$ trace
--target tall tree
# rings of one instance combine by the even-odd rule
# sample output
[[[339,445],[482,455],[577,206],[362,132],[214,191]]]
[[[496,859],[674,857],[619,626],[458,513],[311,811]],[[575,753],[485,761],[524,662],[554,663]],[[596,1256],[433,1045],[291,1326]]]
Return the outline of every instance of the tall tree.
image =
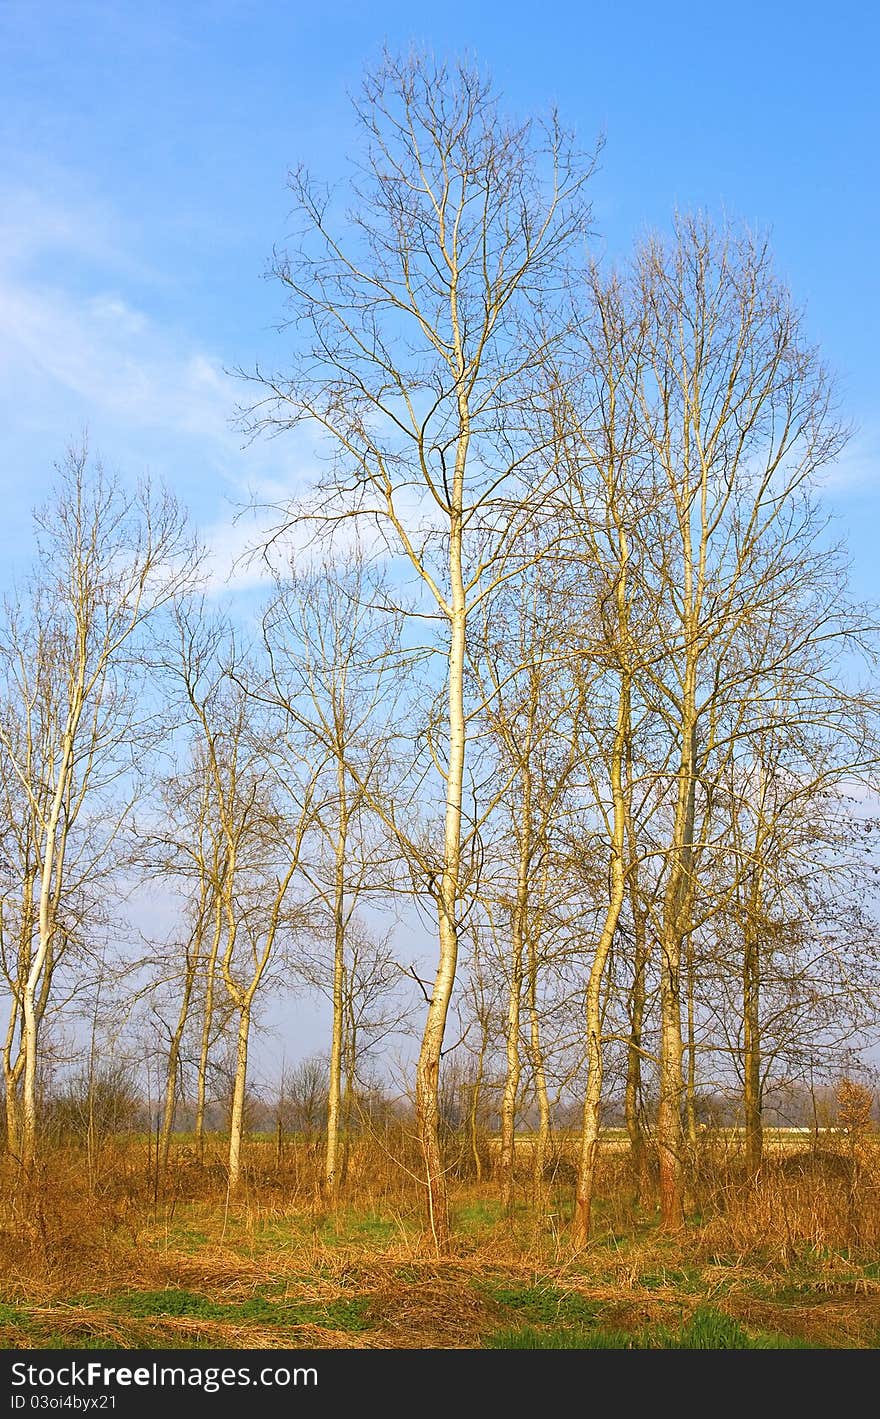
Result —
[[[483,746],[497,765],[498,780],[505,785],[500,807],[506,821],[505,839],[492,843],[492,857],[509,862],[483,896],[494,898],[494,935],[503,921],[508,942],[504,1085],[500,1104],[501,1130],[498,1167],[504,1210],[513,1208],[516,1122],[522,1071],[522,1018],[524,1004],[529,1024],[529,1052],[541,1119],[538,1154],[546,1152],[549,1117],[538,1014],[538,962],[546,926],[548,860],[558,845],[559,832],[580,751],[579,712],[582,695],[563,649],[566,592],[564,567],[539,560],[530,578],[496,599],[472,644],[473,676],[481,691],[488,743]]]
[[[154,991],[159,1000],[153,1011],[168,1040],[164,1103],[158,1143],[158,1166],[163,1173],[167,1167],[181,1080],[184,1040],[198,1002],[201,1006],[201,1038],[197,1055],[195,1129],[197,1149],[203,1157],[207,1070],[215,1021],[215,993],[218,956],[223,932],[222,887],[226,871],[225,844],[217,829],[217,807],[214,778],[208,767],[210,752],[193,734],[184,755],[160,785],[158,820],[139,829],[137,858],[144,876],[161,882],[181,903],[180,923],[160,950]],[[170,992],[173,1023],[165,1023],[160,998]],[[210,655],[223,631],[218,624],[201,653]]]
[[[189,849],[201,875],[210,861],[216,875],[209,880],[209,896],[215,900],[218,922],[208,967],[219,974],[235,1017],[235,1050],[229,1132],[229,1187],[232,1194],[240,1185],[245,1096],[251,1032],[259,997],[283,945],[308,926],[308,902],[293,897],[300,880],[306,839],[315,822],[316,792],[324,762],[315,760],[279,713],[269,714],[258,696],[249,691],[247,664],[237,655],[233,636],[205,618],[202,603],[177,609],[175,654],[167,661],[181,684],[199,750],[191,762],[205,778],[200,790],[212,807],[207,830],[214,843],[209,855],[201,846],[204,818],[194,815],[194,840]]]
[[[344,1057],[346,1036],[352,1032],[353,935],[357,936],[356,911],[363,897],[387,887],[387,845],[375,836],[376,815],[369,815],[370,795],[377,772],[384,767],[390,737],[389,722],[399,688],[396,618],[377,613],[377,603],[385,604],[381,588],[367,567],[363,555],[357,551],[302,573],[290,568],[263,617],[263,639],[270,666],[266,681],[255,693],[277,705],[297,728],[333,780],[322,793],[316,824],[328,852],[304,870],[329,920],[333,939],[330,994],[332,1013],[323,1191],[335,1203],[340,1179]]]
[[[677,218],[672,243],[648,242],[635,263],[637,298],[646,314],[645,357],[638,390],[644,431],[664,494],[649,530],[663,609],[655,642],[666,654],[643,675],[644,690],[665,722],[677,763],[663,863],[665,876],[658,928],[661,1004],[658,1137],[663,1224],[676,1228],[683,1221],[682,1041],[682,972],[694,919],[701,832],[713,781],[731,751],[722,734],[723,709],[738,684],[740,704],[756,667],[749,663],[732,679],[729,671],[734,645],[747,657],[744,633],[752,620],[778,617],[791,591],[792,572],[813,518],[803,497],[817,471],[839,454],[846,436],[835,416],[829,378],[804,336],[799,314],[773,274],[767,244],[729,228],[717,230],[702,218]]]
[[[290,300],[291,324],[301,335],[294,372],[272,378],[257,372],[265,397],[250,415],[251,428],[288,429],[306,421],[324,434],[335,461],[315,514],[327,522],[365,518],[414,576],[438,632],[434,643],[445,661],[446,744],[437,763],[445,803],[440,872],[430,885],[438,917],[439,953],[416,1072],[416,1101],[424,1160],[428,1222],[438,1251],[449,1247],[447,1199],[439,1130],[438,1085],[441,1052],[457,966],[462,898],[463,801],[468,733],[465,674],[469,627],[475,609],[520,563],[521,538],[536,514],[548,474],[545,447],[523,414],[523,386],[551,343],[557,323],[552,298],[566,254],[587,223],[584,189],[592,167],[575,153],[555,118],[545,127],[505,120],[488,81],[474,69],[446,67],[418,54],[402,60],[389,57],[366,79],[356,111],[365,141],[360,176],[349,185],[352,202],[344,223],[330,196],[300,169],[291,182],[306,237],[299,252],[278,258],[273,267]]]
[[[81,448],[69,451],[50,502],[36,516],[37,538],[36,566],[20,606],[9,610],[0,639],[0,668],[5,684],[0,750],[19,788],[30,825],[24,859],[19,965],[12,977],[12,1009],[18,1023],[21,1079],[19,1155],[26,1169],[33,1163],[38,1141],[37,1083],[41,1026],[50,1002],[54,976],[75,935],[68,910],[76,857],[75,839],[97,797],[127,780],[130,794],[132,766],[148,747],[150,702],[139,686],[144,635],[150,622],[191,583],[197,561],[183,514],[169,494],[157,494],[146,484],[129,493]],[[112,850],[117,828],[125,815],[123,792],[87,844],[98,867]],[[16,1064],[6,1082],[14,1087]]]
[[[650,467],[646,470],[638,393],[644,356],[644,316],[629,304],[624,284],[614,277],[605,281],[595,266],[588,271],[575,334],[573,367],[569,380],[556,379],[555,425],[567,475],[564,492],[572,555],[580,575],[575,605],[581,614],[569,612],[567,638],[584,698],[592,705],[582,732],[588,746],[582,755],[585,789],[599,821],[600,838],[608,861],[608,891],[588,969],[585,992],[586,1081],[573,1235],[576,1246],[589,1238],[593,1186],[598,1152],[603,1080],[602,1003],[606,973],[624,905],[632,862],[629,830],[633,821],[631,770],[633,705],[639,662],[649,652],[651,632],[649,608],[639,564],[641,523],[655,502]]]

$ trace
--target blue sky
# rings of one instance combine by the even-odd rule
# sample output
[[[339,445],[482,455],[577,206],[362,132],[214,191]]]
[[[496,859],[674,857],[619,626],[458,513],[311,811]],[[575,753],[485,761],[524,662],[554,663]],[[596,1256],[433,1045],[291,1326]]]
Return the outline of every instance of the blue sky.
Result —
[[[873,552],[880,528],[880,413],[880,302],[878,142],[880,7],[840,0],[834,7],[768,0],[725,7],[697,4],[444,3],[427,13],[386,0],[323,6],[262,0],[155,0],[150,5],[123,0],[0,0],[0,357],[2,520],[0,524],[0,584],[27,559],[31,505],[46,495],[54,461],[85,426],[106,461],[132,476],[147,469],[164,478],[186,499],[213,546],[218,584],[250,533],[231,516],[251,487],[294,488],[310,475],[308,449],[291,439],[243,449],[228,420],[239,391],[225,369],[281,360],[279,291],[261,278],[273,245],[286,236],[286,170],[303,160],[328,179],[342,175],[354,132],[347,95],[382,47],[422,42],[442,54],[469,52],[492,70],[511,107],[523,115],[555,104],[589,147],[602,132],[607,144],[593,190],[597,249],[621,256],[644,229],[665,224],[676,205],[722,210],[772,232],[779,270],[807,310],[811,334],[840,376],[845,414],[859,427],[849,453],[831,481],[832,505],[852,543],[856,586],[867,596],[880,591]],[[294,1054],[322,1046],[326,1032],[321,1012],[311,1012]]]
[[[675,205],[723,210],[771,231],[779,269],[807,310],[810,332],[841,379],[845,412],[859,430],[831,484],[833,506],[852,542],[857,587],[868,596],[878,590],[871,556],[880,526],[878,389],[880,308],[878,129],[880,10],[870,3],[656,4],[446,4],[427,13],[386,0],[326,7],[268,0],[194,0],[135,5],[128,0],[1,0],[0,29],[4,100],[0,114],[0,377],[4,405],[0,555],[16,566],[26,549],[29,509],[50,484],[52,462],[84,426],[107,461],[130,475],[147,469],[167,479],[189,503],[214,546],[218,579],[249,531],[231,525],[231,511],[252,486],[294,487],[309,475],[307,450],[290,439],[243,450],[228,421],[238,390],[224,369],[281,358],[279,291],[261,278],[273,244],[285,240],[287,168],[302,160],[328,178],[343,174],[354,131],[347,96],[384,42],[397,49],[419,41],[442,53],[470,52],[492,70],[511,107],[522,114],[556,104],[587,146],[602,132],[607,144],[593,188],[597,248],[621,255],[644,228],[665,225]]]

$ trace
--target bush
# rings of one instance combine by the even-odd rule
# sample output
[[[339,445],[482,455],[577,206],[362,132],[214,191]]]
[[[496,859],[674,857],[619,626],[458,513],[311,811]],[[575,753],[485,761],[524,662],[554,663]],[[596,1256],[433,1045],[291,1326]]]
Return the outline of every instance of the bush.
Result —
[[[141,1101],[130,1068],[123,1063],[113,1062],[98,1066],[94,1071],[82,1070],[69,1077],[60,1092],[46,1102],[47,1135],[56,1143],[85,1143],[90,1137],[93,1142],[131,1131],[145,1125]]]

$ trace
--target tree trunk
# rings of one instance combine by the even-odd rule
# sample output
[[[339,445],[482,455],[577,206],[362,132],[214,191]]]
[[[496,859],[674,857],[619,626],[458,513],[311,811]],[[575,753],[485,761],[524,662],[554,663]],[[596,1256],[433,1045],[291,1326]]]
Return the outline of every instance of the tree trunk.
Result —
[[[24,1062],[24,1058],[20,1045],[14,1064],[12,1058],[20,1011],[19,997],[15,996],[11,1002],[9,1019],[3,1053],[3,1067],[7,1150],[11,1157],[18,1158],[19,1154],[21,1125],[19,1095],[19,1083]]]
[[[462,519],[459,511],[450,518],[450,565],[452,589],[448,683],[449,739],[444,840],[444,867],[437,897],[439,914],[439,961],[429,1005],[416,1072],[416,1110],[425,1169],[428,1223],[437,1254],[449,1251],[450,1241],[447,1189],[439,1136],[439,1071],[447,1017],[457,967],[462,797],[465,750],[464,675],[466,635],[466,613],[462,566]],[[456,480],[459,486],[456,503],[460,508],[460,478],[463,474],[464,452],[460,447]]]
[[[440,1142],[439,1122],[439,1072],[446,1021],[457,961],[457,930],[449,915],[448,905],[441,900],[440,917],[440,960],[428,1012],[416,1073],[416,1109],[424,1162],[427,1193],[428,1224],[438,1255],[448,1252],[450,1245],[447,1186]]]
[[[69,712],[67,727],[63,739],[55,790],[45,830],[38,910],[38,941],[22,991],[22,1012],[21,1043],[24,1059],[21,1111],[21,1162],[26,1170],[32,1166],[37,1148],[37,1091],[38,1035],[41,1016],[37,992],[41,989],[45,1000],[47,980],[43,976],[50,968],[56,924],[54,908],[58,893],[52,889],[61,882],[66,838],[65,830],[60,827],[62,810],[68,788],[73,756],[73,737],[80,716],[76,707]]]
[[[345,957],[345,868],[348,827],[345,770],[341,756],[337,761],[337,784],[339,799],[339,816],[334,868],[334,954],[332,996],[332,1019],[328,1090],[326,1147],[324,1171],[324,1191],[329,1204],[335,1204],[338,1195],[339,1177],[339,1148],[342,1062],[344,1027]]]
[[[22,896],[22,910],[18,946],[17,979],[9,982],[10,1000],[9,1016],[3,1051],[3,1073],[4,1081],[7,1148],[11,1157],[18,1159],[21,1145],[21,1103],[19,1093],[25,1059],[20,1033],[22,1010],[22,987],[31,965],[33,935],[35,924],[33,894],[33,875],[30,871],[25,874]]]
[[[625,1119],[630,1148],[631,1163],[637,1191],[637,1200],[642,1201],[645,1194],[646,1172],[646,1150],[641,1111],[642,1105],[642,1061],[641,1054],[645,1005],[645,975],[647,963],[647,946],[644,914],[638,901],[637,887],[634,880],[630,883],[634,934],[634,952],[633,975],[629,1004],[630,1028],[627,1055],[627,1069],[625,1089]]]
[[[469,1115],[469,1129],[471,1149],[475,1170],[475,1178],[478,1184],[482,1181],[482,1158],[479,1142],[479,1125],[478,1121],[484,1068],[485,1053],[487,1046],[487,1033],[484,1025],[482,1025],[475,1077],[472,1088]]]
[[[524,956],[524,932],[527,907],[528,879],[531,851],[531,777],[528,764],[523,764],[523,800],[515,898],[511,923],[511,973],[509,987],[506,1039],[506,1074],[501,1106],[501,1143],[499,1164],[502,1208],[507,1212],[512,1211],[514,1195],[516,1115],[521,1074],[520,1041],[520,1020]]]
[[[344,1186],[348,1178],[351,1154],[353,1119],[355,1101],[354,1090],[356,1046],[356,1033],[352,1022],[348,1031],[349,1037],[344,1049],[344,1059],[345,1063],[344,1074],[345,1080],[341,1103],[342,1137],[341,1162],[339,1170],[339,1178],[340,1186]]]
[[[585,1245],[591,1235],[591,1209],[599,1142],[603,1075],[602,1026],[602,989],[606,966],[618,924],[626,887],[625,849],[627,817],[623,785],[623,766],[630,721],[630,688],[628,676],[624,671],[619,694],[616,728],[610,769],[613,811],[610,865],[611,895],[588,979],[585,1002],[587,1074],[578,1176],[572,1230],[572,1242],[575,1247]]]
[[[763,1147],[760,1031],[760,950],[757,938],[757,923],[748,921],[745,930],[743,966],[743,1098],[745,1133],[746,1165],[751,1174],[756,1174],[762,1165]]]
[[[194,978],[198,957],[198,945],[196,951],[196,959],[188,962],[187,973],[177,1023],[170,1039],[166,1078],[164,1108],[158,1146],[159,1152],[159,1171],[164,1174],[167,1169],[176,1108],[177,1080],[181,1043],[188,1018]]]
[[[16,1159],[19,1155],[19,1144],[21,1122],[18,1096],[17,1081],[11,1072],[5,1074],[5,1109],[7,1149],[10,1156]]]
[[[661,1218],[662,1225],[671,1231],[680,1228],[684,1221],[683,1180],[682,1074],[683,1052],[681,1009],[681,972],[683,949],[690,926],[692,887],[696,738],[694,703],[696,691],[696,665],[692,658],[686,670],[682,710],[681,751],[673,837],[670,852],[670,873],[665,896],[661,937],[661,1013],[659,1091],[657,1122]]]
[[[682,1167],[683,1140],[681,1110],[682,1076],[682,1039],[680,1009],[679,964],[679,941],[673,936],[661,942],[661,1025],[659,1094],[657,1120],[657,1137],[659,1158],[661,1222],[668,1229],[677,1229],[683,1224]]]
[[[688,1144],[693,1151],[697,1145],[697,1129],[695,1099],[696,1061],[694,997],[695,987],[695,969],[693,939],[692,935],[688,935],[686,953],[687,989],[686,1015],[687,1029],[687,1063],[685,1093],[685,1113]]]
[[[514,925],[512,933],[511,970],[509,985],[505,1044],[506,1064],[505,1080],[500,1109],[501,1136],[500,1141],[499,1164],[502,1208],[509,1213],[513,1205],[515,1162],[515,1127],[521,1068],[519,1045],[521,992],[522,988],[522,937],[518,926]]]
[[[631,714],[631,663],[629,641],[627,594],[628,544],[622,527],[618,527],[618,573],[615,584],[617,650],[619,679],[616,719],[609,771],[612,805],[610,853],[610,898],[588,979],[585,1002],[586,1048],[586,1084],[579,1164],[571,1239],[576,1247],[585,1245],[591,1235],[591,1210],[600,1132],[603,1073],[602,1029],[602,989],[607,963],[618,925],[626,888],[626,836],[630,818],[624,784],[625,768],[628,762]]]
[[[197,1149],[200,1162],[204,1162],[204,1131],[206,1104],[207,1073],[214,1011],[214,996],[217,960],[222,932],[222,901],[218,892],[215,908],[215,923],[211,949],[207,962],[204,1009],[197,1074],[197,1095],[194,1128]]]
[[[230,1122],[228,1175],[230,1196],[234,1196],[239,1188],[241,1180],[241,1151],[243,1131],[250,1020],[250,1006],[246,1003],[241,1010],[237,1039],[236,1064]]]
[[[38,1029],[32,992],[26,985],[23,1001],[23,1016],[22,1039],[25,1060],[21,1105],[21,1159],[24,1169],[32,1167],[36,1151],[37,1129],[37,1103],[36,1080],[38,1037]]]
[[[530,1054],[532,1071],[539,1111],[539,1123],[533,1158],[533,1192],[536,1206],[541,1206],[545,1193],[544,1179],[550,1145],[551,1117],[550,1105],[541,1039],[537,992],[538,964],[535,936],[533,929],[528,936],[528,995]]]

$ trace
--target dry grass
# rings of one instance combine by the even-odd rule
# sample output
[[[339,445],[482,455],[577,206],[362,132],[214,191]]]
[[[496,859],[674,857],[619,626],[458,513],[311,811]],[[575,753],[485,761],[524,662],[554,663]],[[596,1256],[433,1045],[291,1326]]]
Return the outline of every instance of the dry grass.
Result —
[[[880,1153],[875,1142],[791,1158],[770,1156],[757,1179],[750,1179],[726,1139],[721,1149],[707,1143],[690,1170],[690,1219],[683,1233],[669,1236],[659,1231],[654,1197],[639,1196],[625,1155],[609,1152],[602,1165],[593,1242],[575,1254],[567,1242],[571,1184],[549,1185],[538,1208],[524,1172],[520,1204],[511,1218],[501,1215],[494,1183],[452,1179],[456,1253],[438,1263],[422,1231],[420,1190],[409,1169],[389,1167],[386,1147],[371,1159],[361,1149],[342,1207],[329,1213],[319,1199],[314,1158],[290,1145],[280,1167],[267,1144],[250,1144],[246,1186],[234,1202],[228,1201],[218,1153],[203,1165],[183,1149],[163,1186],[158,1188],[145,1145],[107,1146],[88,1177],[74,1151],[49,1154],[26,1183],[0,1158],[0,1345],[17,1348],[94,1345],[113,1348],[256,1347],[479,1347],[506,1326],[550,1327],[600,1324],[622,1333],[684,1324],[708,1303],[752,1331],[773,1333],[810,1346],[876,1346],[880,1339]]]

